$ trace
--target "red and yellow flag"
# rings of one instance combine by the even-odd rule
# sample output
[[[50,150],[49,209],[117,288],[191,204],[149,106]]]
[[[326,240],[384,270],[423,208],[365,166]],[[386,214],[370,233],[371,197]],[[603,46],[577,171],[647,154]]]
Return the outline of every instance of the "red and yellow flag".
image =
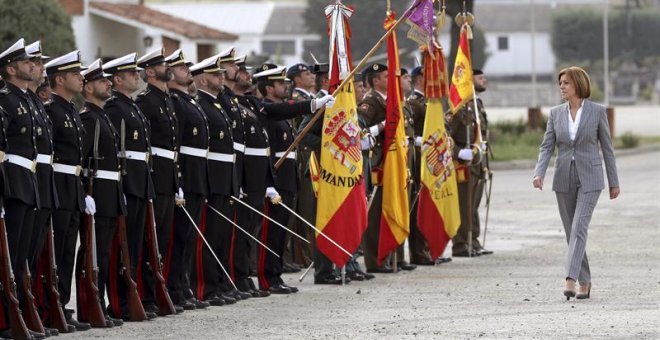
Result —
[[[460,39],[453,70],[449,95],[449,104],[453,113],[456,114],[465,103],[472,99],[473,93],[473,76],[469,41],[470,31],[471,30],[468,24],[463,24],[460,34]]]
[[[335,94],[336,102],[332,107],[325,110],[321,145],[316,227],[349,252],[354,253],[360,244],[363,233],[367,226],[367,215],[362,155],[360,147],[360,136],[361,130],[358,123],[356,102],[353,81],[351,80]],[[351,68],[348,20],[353,10],[339,3],[327,7],[325,12],[328,19],[330,39],[330,81],[334,89],[349,72]],[[343,267],[350,257],[331,242],[317,233],[316,238],[316,247],[334,263],[339,267]]]
[[[380,225],[378,255],[379,263],[392,251],[404,242],[410,232],[409,221],[408,187],[407,150],[407,139],[405,134],[402,103],[403,97],[400,85],[400,74],[399,57],[396,39],[396,33],[392,32],[387,41],[388,67],[388,84],[386,104],[386,124],[384,134],[382,177],[382,211]],[[385,21],[384,27],[387,31],[395,21],[395,13],[391,11]]]
[[[427,49],[424,54],[424,70],[426,105],[426,111],[423,138],[423,143],[421,147],[421,187],[418,202],[417,224],[420,231],[427,241],[433,259],[442,255],[448,242],[454,237],[460,225],[460,212],[459,208],[456,175],[452,159],[452,152],[444,122],[443,109],[440,99],[447,95],[447,78],[445,60],[440,46],[433,51],[433,56]]]

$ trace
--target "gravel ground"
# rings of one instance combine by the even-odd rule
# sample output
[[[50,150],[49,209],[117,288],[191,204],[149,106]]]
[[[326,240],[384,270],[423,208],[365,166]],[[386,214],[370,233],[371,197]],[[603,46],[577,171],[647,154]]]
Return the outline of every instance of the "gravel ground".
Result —
[[[600,338],[656,339],[660,337],[660,249],[657,245],[660,206],[660,152],[621,156],[617,159],[623,195],[613,202],[603,193],[592,220],[588,245],[593,278],[592,299],[567,302],[563,296],[563,267],[566,245],[551,185],[552,172],[548,173],[545,192],[532,191],[530,170],[500,170],[494,174],[493,197],[486,247],[495,251],[494,255],[470,259],[455,258],[453,262],[433,267],[418,267],[416,271],[381,275],[369,282],[354,282],[342,287],[313,285],[310,277],[298,285],[298,274],[285,276],[285,281],[302,289],[299,294],[247,300],[231,306],[215,307],[139,323],[127,323],[121,327],[63,335],[64,338],[165,339],[429,339],[516,338],[514,339]]]

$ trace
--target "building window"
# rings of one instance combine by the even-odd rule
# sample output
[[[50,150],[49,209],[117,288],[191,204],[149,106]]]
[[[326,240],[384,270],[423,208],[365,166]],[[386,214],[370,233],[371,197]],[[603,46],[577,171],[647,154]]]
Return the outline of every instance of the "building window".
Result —
[[[509,48],[509,41],[507,36],[502,36],[498,37],[498,50],[503,51],[508,50]]]
[[[285,55],[296,55],[295,45],[295,41],[287,40],[282,41],[262,41],[262,54]]]

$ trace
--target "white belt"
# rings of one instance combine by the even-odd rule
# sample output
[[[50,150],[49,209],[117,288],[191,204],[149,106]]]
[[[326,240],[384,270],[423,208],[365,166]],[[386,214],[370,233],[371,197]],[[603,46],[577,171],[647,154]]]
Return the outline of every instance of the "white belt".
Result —
[[[188,155],[197,157],[206,158],[208,157],[208,149],[194,148],[193,147],[181,146],[180,149],[180,153]]]
[[[52,154],[38,154],[36,160],[37,163],[48,164],[52,164]]]
[[[289,159],[296,159],[296,152],[294,151],[290,151],[292,152],[289,152],[286,158]],[[280,158],[284,156],[285,152],[276,152],[275,155],[275,157]]]
[[[119,181],[120,179],[120,172],[116,171],[97,170],[95,178],[98,179],[103,179],[115,181]]]
[[[147,162],[148,160],[148,153],[146,152],[129,151],[125,151],[125,155],[126,159],[142,161]]]
[[[245,146],[245,145],[240,143],[234,142],[233,144],[234,150],[241,152],[245,152],[246,147]]]
[[[263,156],[267,157],[270,156],[270,148],[252,148],[246,147],[245,150],[245,155],[254,156]]]
[[[152,155],[160,157],[169,159],[175,161],[176,159],[176,153],[175,151],[171,151],[167,149],[156,147],[152,147],[151,150]]]
[[[211,160],[223,162],[234,163],[235,161],[235,154],[227,154],[223,153],[209,152],[208,155],[208,159]]]
[[[53,171],[55,172],[72,175],[77,176],[79,176],[82,169],[82,167],[80,166],[75,166],[58,163],[54,163],[53,166]]]
[[[12,154],[6,154],[6,156],[5,161],[22,167],[34,172],[36,171],[36,160],[32,160],[18,155]]]

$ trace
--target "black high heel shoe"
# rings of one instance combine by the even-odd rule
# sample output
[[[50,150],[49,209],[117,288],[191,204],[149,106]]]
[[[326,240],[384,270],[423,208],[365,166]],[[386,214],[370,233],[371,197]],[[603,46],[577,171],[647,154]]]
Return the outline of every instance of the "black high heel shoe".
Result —
[[[570,300],[570,298],[575,297],[576,297],[575,282],[575,281],[571,279],[567,279],[566,282],[566,288],[564,291],[564,295],[566,298],[566,300]]]
[[[576,294],[575,298],[578,299],[589,299],[590,297],[591,283],[589,283],[588,288],[586,293],[580,293]]]

